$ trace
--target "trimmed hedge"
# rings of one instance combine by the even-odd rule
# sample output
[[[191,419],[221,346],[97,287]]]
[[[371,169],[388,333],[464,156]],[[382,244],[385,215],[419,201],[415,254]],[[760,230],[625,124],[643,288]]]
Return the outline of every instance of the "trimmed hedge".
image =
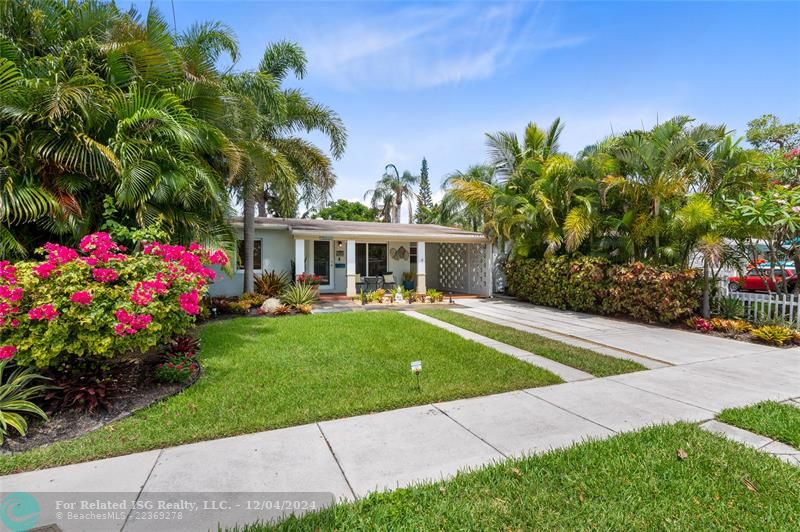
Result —
[[[672,267],[647,265],[639,262],[627,265],[615,265],[604,259],[588,257],[569,258],[563,256],[538,260],[530,259],[510,260],[506,267],[508,292],[512,295],[535,304],[570,310],[601,314],[626,316],[640,321],[668,323],[684,319],[697,313],[701,296],[701,289],[697,271],[680,269]]]

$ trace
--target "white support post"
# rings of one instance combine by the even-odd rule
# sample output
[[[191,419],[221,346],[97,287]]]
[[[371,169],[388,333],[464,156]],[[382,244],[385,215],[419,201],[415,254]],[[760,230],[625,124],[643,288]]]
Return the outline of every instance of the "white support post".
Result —
[[[305,240],[295,239],[295,278],[301,274],[305,273]]]
[[[346,296],[353,297],[357,295],[356,290],[356,244],[355,240],[348,240],[346,244]]]
[[[493,251],[493,244],[490,242],[485,245],[486,275],[486,285],[482,295],[485,297],[492,297],[494,286]]]
[[[417,269],[416,292],[423,294],[427,292],[426,279],[426,263],[425,242],[417,242]]]

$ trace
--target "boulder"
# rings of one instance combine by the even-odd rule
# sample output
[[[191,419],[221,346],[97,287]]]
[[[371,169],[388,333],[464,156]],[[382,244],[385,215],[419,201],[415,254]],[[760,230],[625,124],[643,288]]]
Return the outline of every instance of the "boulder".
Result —
[[[260,308],[260,312],[264,314],[273,314],[274,310],[282,305],[279,299],[275,298],[269,298],[264,301]]]

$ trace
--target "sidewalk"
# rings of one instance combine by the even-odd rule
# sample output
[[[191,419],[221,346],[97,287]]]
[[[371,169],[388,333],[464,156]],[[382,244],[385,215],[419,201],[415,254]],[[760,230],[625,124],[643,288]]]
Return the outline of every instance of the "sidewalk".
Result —
[[[364,496],[368,493],[450,476],[459,470],[481,466],[511,457],[567,446],[588,438],[601,438],[653,424],[680,421],[698,422],[712,419],[719,410],[769,399],[783,400],[800,396],[800,354],[798,349],[766,349],[742,343],[754,350],[748,353],[636,373],[409,408],[181,446],[81,464],[0,477],[1,492],[126,492],[140,498],[161,492],[326,492],[329,500]],[[167,524],[166,529],[205,529],[273,517],[276,513],[265,510],[260,512],[221,511],[205,515],[201,520]],[[157,531],[166,524],[134,520],[128,516],[115,522],[114,529]],[[39,526],[55,521],[55,515],[43,508]],[[59,523],[63,530],[70,530],[70,523]]]

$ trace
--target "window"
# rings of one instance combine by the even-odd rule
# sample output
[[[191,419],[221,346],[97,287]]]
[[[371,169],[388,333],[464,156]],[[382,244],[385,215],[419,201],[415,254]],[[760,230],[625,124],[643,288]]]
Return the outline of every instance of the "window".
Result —
[[[409,254],[410,260],[410,264],[416,264],[417,262],[417,245],[415,244],[410,244],[410,250]]]
[[[363,276],[373,276],[385,273],[387,270],[387,244],[376,244],[356,243],[356,273]]]
[[[262,270],[262,239],[254,239],[254,245],[253,258],[254,270]],[[237,259],[237,270],[244,270],[244,240],[238,240]]]

